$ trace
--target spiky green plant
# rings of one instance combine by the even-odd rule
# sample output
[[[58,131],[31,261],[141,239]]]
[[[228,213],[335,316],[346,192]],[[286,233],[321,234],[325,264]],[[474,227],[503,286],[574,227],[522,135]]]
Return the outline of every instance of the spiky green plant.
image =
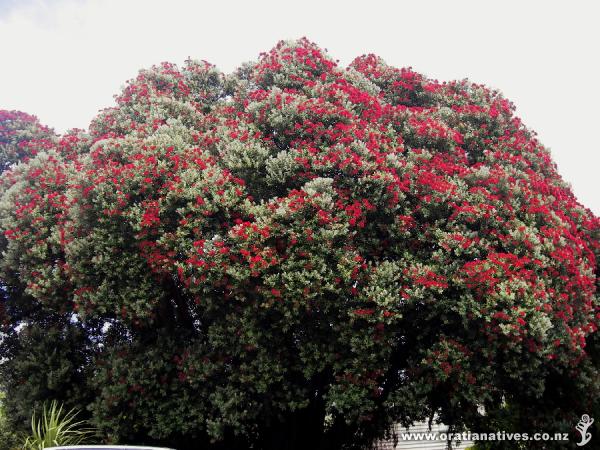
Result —
[[[52,401],[49,406],[44,404],[41,418],[37,418],[34,411],[31,422],[32,434],[26,440],[23,446],[23,450],[39,450],[54,446],[76,445],[85,443],[95,434],[95,430],[86,426],[86,421],[76,421],[77,412],[73,409],[63,413],[63,406],[58,404],[56,401]]]

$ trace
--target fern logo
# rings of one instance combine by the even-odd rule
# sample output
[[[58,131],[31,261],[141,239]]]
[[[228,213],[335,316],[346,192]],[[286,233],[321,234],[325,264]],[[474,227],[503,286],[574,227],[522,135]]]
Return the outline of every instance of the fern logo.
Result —
[[[577,443],[578,446],[584,446],[590,441],[592,436],[591,432],[587,432],[587,429],[594,423],[594,419],[589,417],[587,414],[584,414],[579,422],[575,427],[577,431],[581,434],[581,442]]]

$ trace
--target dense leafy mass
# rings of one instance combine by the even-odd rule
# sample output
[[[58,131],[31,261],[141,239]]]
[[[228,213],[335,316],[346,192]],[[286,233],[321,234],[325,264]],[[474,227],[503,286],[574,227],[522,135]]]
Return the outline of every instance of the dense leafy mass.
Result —
[[[35,155],[40,151],[53,148],[54,142],[54,133],[48,128],[40,124],[36,117],[19,111],[14,111],[0,110],[0,173],[19,161],[26,160]]]
[[[14,450],[18,449],[22,441],[21,437],[11,428],[11,424],[7,420],[4,410],[4,399],[5,395],[4,392],[0,391],[0,450]]]
[[[356,58],[345,70],[314,44],[304,39],[283,43],[227,76],[206,62],[188,60],[182,68],[166,63],[140,72],[117,97],[117,106],[101,112],[86,131],[77,130],[56,137],[23,113],[1,112],[0,138],[9,155],[1,181],[2,279],[6,289],[1,311],[5,335],[2,369],[14,418],[26,417],[28,407],[51,397],[88,410],[94,424],[112,441],[161,443],[195,449],[200,442],[219,448],[360,448],[380,436],[393,423],[438,417],[456,429],[492,427],[509,410],[516,431],[541,430],[572,432],[580,414],[598,407],[598,293],[600,220],[576,201],[546,150],[514,114],[514,106],[498,92],[468,81],[439,83],[409,69],[395,69],[373,54]]]

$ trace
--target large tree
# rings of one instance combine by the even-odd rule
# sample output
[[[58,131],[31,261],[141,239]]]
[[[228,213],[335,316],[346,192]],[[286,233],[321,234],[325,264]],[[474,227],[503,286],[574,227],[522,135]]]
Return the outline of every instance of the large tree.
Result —
[[[62,136],[28,135],[26,159],[8,161],[0,181],[1,275],[4,284],[2,366],[13,421],[23,420],[32,406],[49,397],[60,397],[87,411],[109,441],[166,444],[182,448],[262,448],[266,449],[361,448],[384,433],[393,422],[409,423],[437,416],[455,429],[492,429],[509,412],[515,431],[572,431],[580,415],[593,409],[600,388],[597,328],[600,321],[600,305],[597,293],[600,220],[578,202],[558,173],[548,151],[514,114],[514,106],[498,92],[467,81],[440,83],[408,69],[394,69],[373,55],[357,57],[345,70],[314,44],[304,39],[282,43],[227,77],[207,62],[189,61],[181,68],[167,62],[143,71],[122,90],[115,107],[102,111],[86,131],[73,131]],[[1,143],[15,135],[14,127],[1,125]]]

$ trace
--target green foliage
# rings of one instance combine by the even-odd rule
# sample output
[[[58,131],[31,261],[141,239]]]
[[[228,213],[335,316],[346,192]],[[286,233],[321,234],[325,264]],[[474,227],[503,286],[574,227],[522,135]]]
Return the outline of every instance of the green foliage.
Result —
[[[91,364],[90,342],[80,323],[72,323],[66,318],[50,314],[46,311],[44,319],[21,325],[18,332],[14,330],[6,336],[1,346],[5,359],[0,366],[0,371],[5,389],[11,394],[6,398],[5,406],[14,427],[24,433],[29,425],[32,411],[40,408],[48,399],[55,399],[68,408],[76,408],[84,413],[83,418],[90,418],[85,408],[95,392],[87,384],[87,374],[94,368]],[[39,317],[36,313],[29,317]]]
[[[91,437],[95,434],[95,430],[87,427],[85,421],[80,421],[76,420],[77,413],[73,410],[63,412],[63,406],[58,404],[55,400],[48,405],[44,405],[42,410],[41,417],[36,417],[35,412],[32,416],[31,421],[31,435],[27,437],[23,445],[23,450],[41,450],[49,447],[75,445],[89,443]]]
[[[0,388],[0,450],[15,450],[19,447],[22,440],[18,434],[14,431],[12,426],[6,415],[4,404],[5,394]]]

